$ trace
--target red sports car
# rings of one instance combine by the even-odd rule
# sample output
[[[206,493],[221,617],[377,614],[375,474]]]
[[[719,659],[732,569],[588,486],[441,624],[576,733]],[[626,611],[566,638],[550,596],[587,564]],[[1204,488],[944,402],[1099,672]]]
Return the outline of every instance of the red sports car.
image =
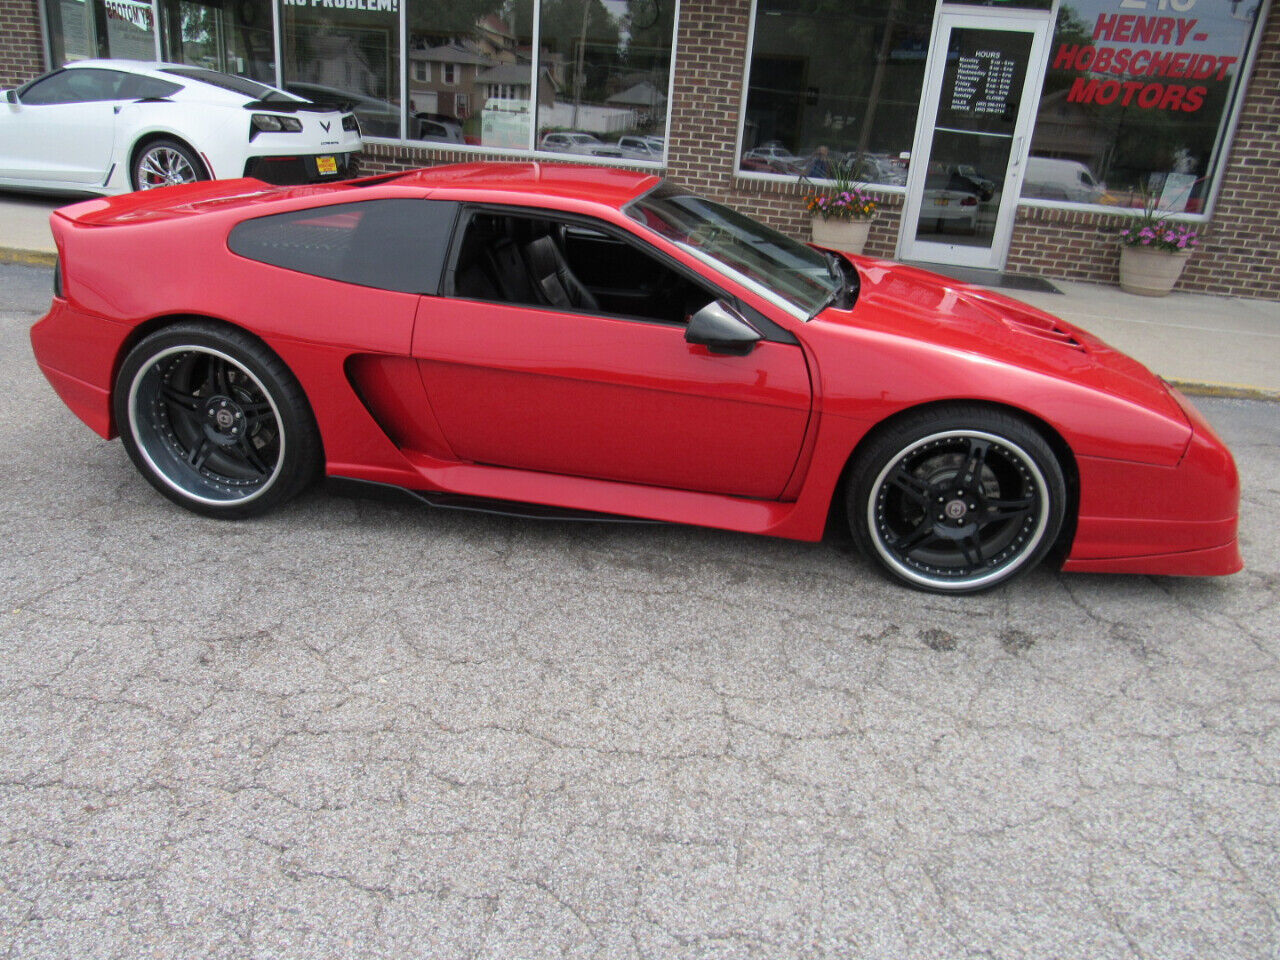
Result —
[[[1238,478],[1231,455],[1194,408],[1142,366],[1079,329],[1011,299],[897,264],[814,249],[649,174],[561,165],[479,163],[317,186],[274,188],[252,179],[194,184],[68,206],[51,217],[60,258],[51,310],[31,331],[37,362],[68,406],[104,438],[119,434],[139,471],[163,494],[188,509],[219,517],[247,517],[283,503],[321,474],[398,487],[435,502],[532,514],[541,510],[684,523],[807,540],[820,540],[832,513],[846,517],[857,543],[892,576],[916,587],[953,594],[991,588],[1052,555],[1066,570],[1208,575],[1238,571]]]

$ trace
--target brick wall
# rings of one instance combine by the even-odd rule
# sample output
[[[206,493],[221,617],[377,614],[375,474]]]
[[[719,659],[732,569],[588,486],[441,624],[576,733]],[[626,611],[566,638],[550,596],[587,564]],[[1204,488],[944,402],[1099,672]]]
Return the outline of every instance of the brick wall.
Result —
[[[0,0],[0,88],[14,87],[44,72],[45,66],[38,7],[35,0]]]
[[[1280,272],[1276,265],[1280,254],[1280,32],[1280,5],[1273,2],[1246,97],[1206,246],[1189,263],[1182,286],[1192,289],[1275,300],[1280,299]]]

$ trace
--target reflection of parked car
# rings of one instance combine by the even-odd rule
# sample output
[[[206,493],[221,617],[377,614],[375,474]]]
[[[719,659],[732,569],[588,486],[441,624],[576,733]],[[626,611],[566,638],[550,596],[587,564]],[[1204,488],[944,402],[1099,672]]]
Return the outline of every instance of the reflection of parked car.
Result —
[[[1099,203],[1106,192],[1106,185],[1096,180],[1085,165],[1079,161],[1032,156],[1028,159],[1021,194],[1026,198],[1049,199],[1083,203]]]
[[[855,179],[869,183],[899,186],[906,185],[906,171],[902,164],[895,159],[880,155],[867,154],[863,156],[855,174]]]
[[[936,222],[937,232],[944,232],[949,226],[971,234],[976,231],[980,200],[979,196],[970,189],[966,180],[958,175],[954,169],[944,168],[939,170],[931,169],[926,177],[925,188],[922,196],[919,219],[922,224]]]
[[[346,111],[327,108],[250,79],[185,65],[116,60],[88,60],[74,63],[5,93],[0,104],[0,185],[30,189],[84,191],[107,194],[207,179],[251,176],[277,183],[296,183],[353,176],[361,140],[356,118]]]
[[[413,139],[438,142],[465,143],[462,125],[457,119],[443,114],[427,113],[416,113],[410,119],[410,132]]]
[[[804,163],[802,159],[783,146],[775,142],[748,150],[742,157],[742,169],[795,174],[799,173]]]
[[[362,132],[365,136],[395,139],[400,138],[400,112],[398,106],[384,100],[314,83],[290,81],[285,84],[285,89],[318,105],[355,112],[360,122]]]
[[[618,146],[624,158],[659,162],[663,160],[664,149],[661,142],[655,142],[656,138],[633,136],[624,136],[619,138]]]
[[[545,151],[597,157],[620,157],[624,155],[617,145],[606,143],[589,133],[577,131],[563,131],[545,134],[541,141],[541,149]]]
[[[50,311],[30,330],[36,361],[71,409],[105,438],[119,433],[136,468],[161,494],[196,513],[233,519],[276,508],[323,474],[410,489],[426,502],[530,515],[529,505],[817,540],[838,512],[870,559],[904,583],[947,594],[999,585],[1051,555],[1089,572],[1225,574],[1238,570],[1238,478],[1229,453],[1194,409],[1144,368],[1076,327],[1005,297],[909,267],[824,253],[643,172],[559,165],[485,163],[440,167],[308,191],[207,183],[63,207],[50,218],[61,261]]]
[[[954,169],[955,176],[962,179],[970,190],[978,194],[982,201],[988,201],[994,196],[996,187],[995,182],[986,177],[971,165],[957,165]]]
[[[747,172],[773,173],[794,176],[798,174],[799,168],[793,164],[789,163],[744,155],[740,162],[740,169]]]

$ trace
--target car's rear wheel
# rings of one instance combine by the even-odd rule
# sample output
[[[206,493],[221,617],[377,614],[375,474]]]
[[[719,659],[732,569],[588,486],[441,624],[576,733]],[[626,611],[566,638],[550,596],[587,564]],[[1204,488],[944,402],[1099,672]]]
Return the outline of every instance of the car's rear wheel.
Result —
[[[317,475],[320,465],[320,440],[310,408],[299,384],[282,362],[260,342],[239,331],[199,322],[181,322],[145,337],[129,352],[118,375],[113,400],[115,420],[128,454],[142,475],[167,498],[196,513],[236,519],[264,512],[296,495]]]
[[[208,179],[208,175],[200,160],[191,149],[179,142],[167,139],[154,141],[145,146],[135,158],[131,173],[132,186],[136,190],[144,190],[158,187],[195,182]]]
[[[848,515],[855,540],[892,577],[918,588],[941,593],[969,593],[994,587],[1035,566],[1051,548],[1061,528],[1066,508],[1066,489],[1062,468],[1045,439],[1029,424],[1012,414],[977,406],[959,405],[911,413],[872,439],[856,460],[847,492]]]

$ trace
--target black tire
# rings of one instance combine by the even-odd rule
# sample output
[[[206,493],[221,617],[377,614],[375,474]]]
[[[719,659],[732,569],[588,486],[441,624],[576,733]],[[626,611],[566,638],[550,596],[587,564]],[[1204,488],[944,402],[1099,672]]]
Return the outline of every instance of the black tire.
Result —
[[[1067,494],[1062,468],[1048,443],[1029,423],[1012,414],[979,406],[958,405],[910,413],[873,437],[856,458],[847,488],[847,513],[855,541],[890,577],[922,590],[952,595],[991,589],[1034,567],[1052,547],[1064,522]]]
[[[183,321],[148,335],[129,351],[117,377],[113,398],[113,414],[124,445],[136,468],[157,490],[179,505],[202,515],[234,519],[261,514],[291,499],[316,478],[322,465],[321,442],[312,412],[300,385],[280,359],[260,342],[241,331],[203,322]]]
[[[200,159],[191,148],[176,140],[160,139],[146,144],[135,156],[130,173],[133,190],[143,190],[170,185],[195,182],[209,179],[209,175]]]

